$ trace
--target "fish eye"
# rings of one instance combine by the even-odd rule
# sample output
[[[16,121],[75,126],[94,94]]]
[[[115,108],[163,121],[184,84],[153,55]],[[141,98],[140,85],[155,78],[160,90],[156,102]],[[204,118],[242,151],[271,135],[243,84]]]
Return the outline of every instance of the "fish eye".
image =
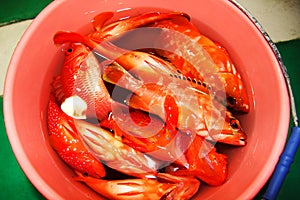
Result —
[[[88,172],[84,172],[83,175],[84,176],[89,176]]]
[[[236,103],[236,98],[229,96],[227,99],[228,104],[231,105],[235,105]]]
[[[231,119],[230,120],[230,124],[231,128],[235,130],[239,130],[241,128],[240,125],[239,121],[237,119],[233,118]]]
[[[68,48],[66,52],[68,54],[72,53],[73,51],[73,49],[72,48]]]

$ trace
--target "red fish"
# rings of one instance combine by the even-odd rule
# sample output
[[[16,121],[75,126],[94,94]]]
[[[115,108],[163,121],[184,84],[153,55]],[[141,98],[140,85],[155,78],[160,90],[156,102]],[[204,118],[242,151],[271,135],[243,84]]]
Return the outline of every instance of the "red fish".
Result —
[[[158,40],[158,45],[170,50],[171,51],[165,51],[159,50],[159,54],[165,57],[173,63],[176,67],[184,76],[189,77],[193,80],[199,80],[204,84],[208,76],[203,76],[201,71],[199,72],[195,66],[190,62],[189,62],[182,57],[173,53],[174,52],[178,52],[187,53],[180,50],[184,46],[190,46],[184,39],[178,39],[178,33],[181,33],[187,36],[194,42],[198,43],[207,53],[210,57],[212,61],[216,66],[216,74],[222,83],[223,83],[227,98],[227,106],[235,111],[247,113],[249,112],[249,100],[241,77],[226,49],[222,46],[200,33],[197,27],[185,17],[177,16],[179,17],[156,22],[151,26],[161,28],[165,31],[161,35],[161,39]],[[195,59],[199,59],[196,56]]]
[[[82,113],[70,113],[73,115],[80,115],[77,117],[96,117],[100,120],[106,118],[111,110],[111,99],[102,79],[101,78],[101,70],[99,64],[97,60],[89,48],[84,45],[80,43],[71,43],[69,48],[65,52],[65,60],[62,68],[61,75],[56,78],[53,84],[55,94],[56,98],[60,104],[64,102],[67,98],[74,97],[78,97],[82,100],[82,104],[86,104],[87,109],[83,109],[84,105],[80,105],[81,107],[80,109]],[[70,105],[64,105],[71,108],[69,109],[73,112],[77,102],[71,102]]]
[[[54,97],[51,97],[48,108],[48,124],[50,144],[55,150],[58,154],[71,168],[84,174],[93,177],[97,178],[104,177],[106,174],[105,170],[101,162],[90,154],[88,150],[85,147],[79,136],[78,136],[76,127],[72,118],[68,116],[59,108],[54,99]]]
[[[192,175],[196,177],[210,185],[214,186],[218,186],[223,184],[226,180],[228,171],[227,164],[227,156],[223,154],[216,152],[216,148],[202,137],[200,136],[196,136],[191,144],[185,153],[186,158],[188,163],[187,167],[178,166],[174,165],[167,167],[167,172],[172,174],[179,175]]]

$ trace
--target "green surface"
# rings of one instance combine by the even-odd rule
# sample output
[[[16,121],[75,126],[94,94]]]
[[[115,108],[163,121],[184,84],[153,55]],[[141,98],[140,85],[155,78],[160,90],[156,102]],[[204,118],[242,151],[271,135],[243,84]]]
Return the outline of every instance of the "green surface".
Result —
[[[9,142],[6,134],[4,121],[3,114],[3,99],[4,98],[0,97],[0,106],[1,104],[0,111],[0,164],[1,162],[0,169],[0,199],[43,199],[43,197],[32,185],[23,172],[19,166],[13,153]]]
[[[0,0],[0,26],[3,25],[21,20],[26,19],[34,18],[43,8],[49,4],[53,0],[26,0],[22,1],[18,0]]]
[[[36,190],[28,180],[24,174],[19,166],[11,149],[6,133],[3,118],[3,100],[1,96],[0,98],[0,170],[0,199],[44,199],[42,195]],[[289,72],[295,95],[296,103],[298,110],[298,115],[300,110],[300,61],[299,56],[300,44],[300,40],[293,40],[293,41],[278,43],[277,45]],[[294,162],[280,192],[279,191],[278,200],[294,199],[298,199],[300,195],[300,190],[298,189],[300,184],[300,152],[298,151]],[[259,199],[264,192],[266,188],[265,186],[255,199]]]

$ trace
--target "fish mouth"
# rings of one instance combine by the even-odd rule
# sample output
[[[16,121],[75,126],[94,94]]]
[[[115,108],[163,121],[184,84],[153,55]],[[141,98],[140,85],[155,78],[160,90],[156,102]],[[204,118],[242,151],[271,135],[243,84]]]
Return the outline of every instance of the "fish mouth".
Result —
[[[232,135],[234,136],[229,136],[221,142],[231,145],[238,146],[245,146],[247,143],[247,138],[242,136],[243,137]]]
[[[246,143],[246,138],[240,138],[239,143],[240,146],[245,146],[247,142]]]
[[[206,137],[207,140],[214,142],[224,143],[225,144],[237,146],[245,146],[247,143],[247,136],[242,132],[241,132],[230,134],[222,132],[221,133]]]

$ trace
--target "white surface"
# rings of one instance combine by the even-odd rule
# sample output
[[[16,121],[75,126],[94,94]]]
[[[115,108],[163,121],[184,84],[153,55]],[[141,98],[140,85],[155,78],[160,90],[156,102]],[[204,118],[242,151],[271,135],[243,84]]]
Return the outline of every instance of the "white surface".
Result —
[[[4,83],[5,79],[6,72],[9,64],[10,59],[17,44],[26,29],[31,22],[31,20],[27,20],[22,22],[2,27],[0,27],[0,94],[3,94]]]
[[[300,0],[236,0],[242,5],[260,22],[271,38],[274,42],[290,40],[296,38],[300,38]],[[31,20],[27,20],[22,22],[2,27],[0,27],[0,90],[0,94],[3,94],[4,82],[6,73],[9,63],[12,54],[18,42],[26,29],[31,22]]]
[[[292,40],[290,39],[300,38],[300,0],[236,0],[244,7],[257,19],[269,35],[274,42]]]

